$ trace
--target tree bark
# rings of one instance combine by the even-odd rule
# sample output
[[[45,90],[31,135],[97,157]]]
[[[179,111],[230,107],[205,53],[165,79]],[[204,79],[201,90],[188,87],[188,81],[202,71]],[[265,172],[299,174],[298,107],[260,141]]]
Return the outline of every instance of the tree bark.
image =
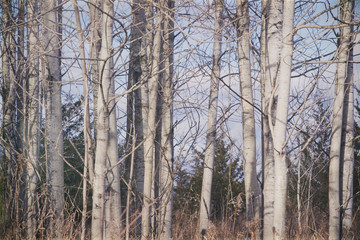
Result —
[[[42,30],[44,45],[44,57],[46,81],[44,82],[45,86],[45,103],[46,121],[45,125],[46,139],[47,182],[48,186],[50,204],[49,208],[53,215],[50,219],[50,236],[57,238],[61,238],[63,232],[64,218],[63,212],[64,208],[64,174],[63,151],[62,113],[61,104],[61,80],[60,57],[61,45],[58,32],[59,25],[57,18],[58,5],[56,0],[41,1],[41,12],[44,13],[42,21]]]
[[[263,171],[263,239],[273,239],[274,209],[274,173],[274,159],[273,138],[270,130],[273,126],[272,120],[274,115],[273,110],[276,106],[276,102],[273,102],[272,95],[272,90],[275,85],[278,72],[278,66],[280,57],[281,41],[282,17],[282,1],[276,0],[274,1],[264,0],[262,1],[261,46],[261,80],[262,104],[262,139]]]
[[[174,0],[167,0],[166,3],[168,7],[166,11],[168,11],[170,16],[165,19],[164,26],[164,41],[163,45],[164,63],[162,98],[162,104],[163,108],[162,110],[161,143],[160,147],[161,157],[159,166],[160,170],[159,186],[160,206],[160,219],[159,223],[160,229],[160,239],[172,239],[172,214],[173,194],[172,190],[173,186],[173,124],[173,59],[174,34],[173,31],[174,25],[172,12],[174,5]]]
[[[352,89],[350,85],[346,91],[350,91],[345,93],[345,88],[351,81],[351,76],[349,76],[349,64],[351,40],[351,26],[346,24],[340,28],[339,44],[337,54],[337,58],[338,62],[336,72],[336,81],[334,101],[333,112],[333,121],[331,135],[330,155],[329,176],[329,239],[334,240],[338,240],[342,238],[342,220],[341,211],[345,205],[346,207],[344,223],[347,224],[344,230],[347,231],[351,229],[346,229],[349,225],[347,215],[350,215],[351,208],[347,209],[352,200],[348,198],[351,196],[352,174],[353,163],[352,132],[351,127],[353,114],[350,116],[353,107],[350,99]],[[343,0],[340,6],[340,19],[342,23],[350,23],[352,19],[352,1]],[[348,97],[349,101],[345,101],[345,96]],[[342,145],[345,140],[345,146]]]
[[[353,70],[353,65],[351,62],[353,58],[352,55],[352,48],[351,47],[348,66],[348,71],[345,86],[344,116],[343,130],[344,134],[343,141],[342,145],[344,149],[343,157],[344,156],[342,171],[343,169],[342,188],[342,230],[343,238],[348,239],[353,239],[352,225],[353,221],[353,201],[354,195],[353,190],[354,168],[354,145],[353,141],[354,137],[354,94],[353,77],[354,79]]]
[[[245,190],[246,196],[246,212],[248,229],[248,233],[255,231],[258,239],[260,238],[259,225],[261,216],[261,204],[260,187],[257,179],[256,164],[256,147],[255,128],[254,105],[252,89],[251,72],[249,39],[250,39],[249,29],[250,17],[249,19],[248,0],[237,0],[237,29],[238,63],[240,75],[240,93],[242,97],[241,103],[242,109],[243,133],[243,153],[245,169],[244,172]]]
[[[147,134],[145,135],[144,150],[145,157],[144,160],[144,194],[142,214],[142,233],[141,239],[148,239],[151,237],[150,224],[150,214],[152,206],[154,203],[154,199],[152,199],[152,189],[154,177],[153,170],[155,154],[155,139],[157,123],[156,122],[157,109],[158,87],[160,64],[160,53],[161,49],[162,27],[164,17],[163,14],[162,9],[158,8],[156,19],[155,28],[155,34],[154,39],[152,45],[152,57],[151,64],[150,77],[148,82],[149,94],[149,107],[147,117],[148,125]],[[152,9],[150,6],[148,10]]]
[[[286,156],[287,156],[286,149],[286,135],[290,90],[291,71],[293,50],[293,30],[294,12],[295,4],[294,0],[289,0],[284,2],[283,15],[283,22],[282,45],[278,79],[276,83],[276,88],[272,91],[276,91],[276,98],[278,101],[276,108],[276,119],[273,133],[272,133],[274,141],[275,178],[274,201],[274,239],[286,239],[286,220],[287,186],[288,181],[287,176],[288,166]]]
[[[39,77],[38,73],[39,69],[39,56],[38,54],[39,50],[37,46],[38,38],[38,22],[35,20],[38,15],[38,5],[34,0],[27,3],[27,17],[31,20],[28,24],[29,49],[28,52],[28,67],[27,82],[28,82],[25,93],[27,113],[28,118],[26,121],[25,145],[27,161],[26,162],[26,198],[27,204],[26,227],[26,231],[27,239],[33,239],[35,235],[37,227],[36,198],[36,192],[38,180],[39,150],[40,144],[39,139],[40,119],[39,102],[40,104],[39,93]]]
[[[105,180],[107,161],[111,161],[112,144],[113,133],[110,126],[111,118],[110,106],[113,105],[109,100],[114,93],[112,73],[112,65],[111,52],[112,46],[113,6],[113,2],[109,0],[103,2],[101,26],[102,31],[101,38],[100,63],[100,71],[98,88],[97,107],[98,118],[96,124],[96,148],[93,187],[93,207],[91,231],[91,239],[102,239],[107,237],[104,224],[105,222]]]
[[[213,57],[213,65],[211,74],[210,91],[208,115],[206,138],[206,146],[204,164],[204,168],[201,192],[200,205],[199,228],[199,239],[203,239],[207,237],[208,233],[209,222],[211,214],[211,199],[212,179],[213,175],[215,146],[217,111],[218,93],[220,73],[221,44],[222,36],[221,29],[222,31],[222,22],[223,0],[215,0],[215,17],[214,34]]]
[[[121,234],[122,227],[121,220],[121,192],[120,183],[121,179],[120,170],[120,166],[118,163],[118,144],[117,142],[118,138],[116,118],[116,104],[114,99],[108,103],[109,119],[109,129],[108,152],[108,156],[106,182],[106,212],[109,214],[106,214],[105,233],[106,239],[113,239],[118,238]],[[113,98],[115,94],[115,90],[114,81],[112,77],[109,98]],[[108,25],[107,32],[112,32],[112,28]],[[112,40],[112,36],[108,40],[111,46]],[[109,59],[111,66],[112,64],[112,59]],[[110,53],[112,52],[110,49]]]
[[[90,46],[91,47],[90,52],[91,64],[90,62],[91,70],[90,68],[91,83],[91,87],[93,95],[93,119],[92,126],[94,129],[94,136],[92,144],[92,149],[93,155],[95,154],[96,144],[97,128],[96,130],[98,115],[97,103],[98,101],[98,92],[100,81],[100,62],[98,58],[100,55],[101,44],[102,24],[101,25],[102,15],[101,11],[102,7],[102,2],[99,0],[91,0],[89,4],[88,4],[90,12],[90,27],[91,31]],[[94,176],[94,155],[93,158],[88,162],[89,166],[88,165],[90,181],[93,183]]]

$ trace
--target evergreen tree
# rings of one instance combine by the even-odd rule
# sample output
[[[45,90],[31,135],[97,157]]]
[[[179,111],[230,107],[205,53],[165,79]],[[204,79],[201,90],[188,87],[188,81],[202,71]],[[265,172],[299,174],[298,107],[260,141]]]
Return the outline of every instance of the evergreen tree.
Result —
[[[243,174],[243,168],[240,162],[240,158],[231,154],[231,145],[225,142],[224,139],[217,139],[216,144],[214,162],[214,168],[213,183],[211,197],[211,220],[224,220],[225,216],[230,216],[234,210],[231,204],[232,200],[236,199],[239,195],[243,196],[244,191]],[[188,213],[193,213],[198,210],[200,200],[204,158],[204,151],[200,151],[193,149],[194,158],[192,164],[183,166],[177,173],[176,184],[174,196],[174,211],[187,209]]]

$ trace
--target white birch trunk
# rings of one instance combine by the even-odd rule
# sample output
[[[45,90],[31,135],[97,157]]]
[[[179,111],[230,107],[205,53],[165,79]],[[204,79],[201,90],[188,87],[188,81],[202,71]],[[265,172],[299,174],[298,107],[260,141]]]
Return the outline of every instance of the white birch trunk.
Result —
[[[347,69],[345,84],[344,116],[343,129],[343,140],[342,147],[344,148],[343,152],[342,179],[339,180],[342,181],[342,239],[352,239],[354,238],[352,230],[353,216],[353,199],[354,195],[353,191],[354,167],[354,145],[353,141],[354,137],[354,86],[353,63],[351,62],[353,59],[353,46],[352,42],[353,26],[349,25],[343,28],[342,35],[343,40],[347,45],[348,56]],[[346,1],[344,4],[343,16],[344,22],[349,23],[353,20],[354,6],[354,1]]]
[[[223,0],[214,0],[215,6],[214,40],[213,51],[213,64],[211,76],[210,89],[209,103],[207,127],[206,138],[206,145],[203,176],[201,192],[200,205],[199,228],[199,239],[203,239],[207,237],[209,224],[211,213],[211,195],[214,161],[216,130],[217,112],[218,94],[220,71],[221,44],[222,36],[221,31],[222,25],[222,21],[221,17],[223,8]]]
[[[112,46],[113,4],[111,0],[104,1],[102,11],[103,11],[101,25],[102,32],[100,56],[100,64],[101,74],[99,78],[97,105],[98,118],[96,124],[96,149],[93,186],[93,207],[91,231],[91,238],[94,239],[104,239],[105,205],[105,185],[106,163],[109,152],[110,146],[109,146],[111,134],[109,130],[110,128],[110,115],[108,103],[109,97],[113,94],[111,51]]]
[[[256,165],[256,147],[255,128],[254,107],[251,76],[250,53],[250,48],[249,41],[250,37],[249,30],[249,25],[250,21],[248,9],[248,0],[237,0],[237,31],[238,61],[240,76],[240,93],[242,97],[241,103],[242,107],[243,135],[243,153],[245,170],[244,171],[246,202],[246,214],[249,228],[250,227],[247,232],[256,231],[256,237],[260,239],[260,233],[258,230],[258,225],[260,221],[261,201],[260,188],[257,178]]]
[[[97,104],[98,100],[98,92],[100,79],[100,62],[98,59],[100,54],[101,46],[102,24],[102,11],[101,13],[102,5],[102,0],[91,0],[89,4],[88,3],[90,15],[90,31],[91,29],[90,38],[90,58],[92,59],[90,64],[91,68],[90,70],[91,82],[91,87],[93,95],[93,119],[92,126],[94,129],[94,137],[92,145],[92,151],[94,155],[95,149],[95,145],[97,132],[96,127],[98,116]],[[94,160],[94,156],[93,156],[92,160],[88,162],[89,166],[89,175],[91,182],[93,182]]]
[[[60,44],[58,32],[57,11],[57,0],[53,0],[49,1],[41,1],[41,11],[44,13],[42,21],[42,32],[44,40],[44,51],[46,78],[45,84],[46,108],[45,110],[46,114],[46,150],[47,172],[47,179],[50,202],[50,208],[53,212],[53,216],[50,220],[50,234],[57,238],[61,238],[63,231],[64,217],[63,213],[64,207],[64,175],[63,148],[62,116],[61,101],[61,80],[60,57]]]
[[[163,14],[158,7],[158,12],[156,18],[155,29],[155,33],[154,40],[152,46],[152,56],[150,76],[148,84],[149,92],[149,107],[147,117],[148,126],[147,133],[145,138],[144,147],[144,152],[145,156],[144,161],[144,194],[142,214],[142,226],[141,239],[148,239],[151,237],[150,224],[150,218],[151,208],[154,203],[154,199],[152,199],[153,174],[153,167],[155,154],[155,150],[156,120],[158,89],[158,85],[160,64],[160,60],[161,42],[162,32]]]
[[[142,195],[142,204],[141,209],[143,206],[145,201],[144,198],[145,184],[146,160],[146,155],[150,153],[148,153],[148,149],[152,147],[147,144],[154,144],[146,140],[151,134],[149,131],[149,119],[150,92],[150,79],[154,78],[153,65],[154,64],[153,59],[155,57],[153,54],[153,44],[154,38],[153,36],[154,28],[156,32],[156,26],[154,27],[153,20],[154,16],[153,9],[153,3],[150,1],[143,1],[143,5],[140,6],[144,8],[145,24],[145,36],[142,36],[141,44],[140,63],[141,68],[142,72],[140,80],[141,80],[141,85],[140,90],[136,96],[140,98],[136,101],[140,104],[140,108],[135,107],[135,114],[136,120],[139,124],[135,127],[138,141],[143,140],[143,147],[136,158],[136,179],[137,184],[140,188]],[[142,116],[138,118],[136,116]],[[160,49],[160,46],[157,47]]]
[[[352,172],[349,176],[349,172],[353,167],[353,162],[352,139],[350,127],[352,123],[353,114],[348,116],[349,112],[353,111],[349,98],[348,106],[344,107],[344,102],[346,82],[351,82],[348,69],[349,65],[348,61],[350,54],[351,28],[349,24],[340,28],[340,36],[338,50],[338,62],[336,72],[336,81],[334,101],[333,112],[333,121],[331,138],[330,153],[329,178],[329,239],[334,240],[338,240],[342,238],[341,234],[342,228],[341,210],[344,206],[342,204],[351,199],[345,199],[351,195],[347,190],[350,190],[352,182]],[[352,19],[352,1],[342,1],[340,12],[340,18],[342,22],[350,23]],[[342,139],[345,139],[345,146],[342,146]],[[351,98],[351,88],[349,88],[349,95]],[[343,125],[345,125],[345,132],[343,132]],[[341,174],[341,168],[344,172]],[[346,186],[342,186],[345,182]],[[350,214],[348,210],[346,214]],[[345,196],[341,197],[344,194],[345,192]],[[346,130],[349,130],[348,134]]]
[[[333,120],[330,151],[329,182],[329,239],[339,240],[343,237],[351,237],[345,234],[351,230],[352,220],[352,198],[353,166],[354,156],[352,138],[353,140],[353,107],[352,70],[349,65],[351,41],[351,24],[340,27],[340,36],[338,50],[338,62],[336,72],[336,81],[333,112]],[[352,19],[353,1],[342,1],[340,8],[340,18],[342,23],[350,23]],[[342,223],[345,226],[342,228]],[[342,216],[342,209],[344,215]]]
[[[26,125],[25,142],[25,146],[27,158],[26,165],[26,201],[27,205],[26,226],[26,233],[27,239],[34,239],[37,227],[36,210],[36,191],[38,179],[39,151],[40,144],[39,139],[40,118],[39,105],[40,101],[39,96],[39,77],[38,73],[39,67],[38,52],[39,50],[37,46],[38,40],[38,24],[35,20],[28,23],[29,50],[28,57],[28,87],[25,93],[26,105],[28,116]],[[27,5],[27,14],[29,19],[35,19],[38,14],[38,7],[36,1],[30,1]]]
[[[340,233],[340,212],[341,208],[340,197],[340,164],[342,125],[343,114],[344,86],[343,78],[341,78],[340,74],[345,74],[342,69],[338,67],[337,72],[338,76],[336,86],[333,110],[333,118],[331,138],[330,153],[329,176],[329,239],[334,240],[338,240],[341,238]]]
[[[108,209],[108,213],[106,217],[105,233],[106,239],[113,239],[118,238],[121,234],[122,227],[121,222],[121,204],[120,183],[121,179],[120,170],[120,166],[118,163],[118,147],[117,138],[118,140],[116,117],[116,104],[114,99],[108,105],[108,110],[110,114],[109,119],[109,131],[108,154],[108,172],[106,177],[107,181],[107,201],[106,206]],[[110,91],[109,98],[112,98],[115,94],[115,90],[114,81],[112,78],[111,83],[111,87]],[[107,31],[112,33],[112,27],[110,30],[109,25]],[[112,35],[111,37],[111,44],[112,42]]]
[[[343,144],[344,152],[343,166],[342,193],[342,230],[343,238],[348,239],[353,239],[352,227],[353,219],[353,201],[354,195],[353,191],[354,155],[354,145],[353,141],[354,137],[354,102],[353,71],[353,64],[349,62],[348,65],[348,73],[345,86],[344,119],[343,130],[345,135]],[[352,49],[350,52],[349,60],[352,61]]]
[[[263,0],[262,3],[262,17],[261,50],[261,71],[262,105],[262,143],[263,165],[263,239],[273,239],[274,209],[274,189],[275,185],[274,174],[274,159],[273,138],[271,134],[271,128],[273,128],[273,109],[272,105],[277,105],[273,102],[272,95],[272,90],[275,85],[278,72],[278,65],[280,61],[281,38],[282,20],[282,1],[276,0],[275,1]]]
[[[102,24],[102,15],[101,11],[102,7],[102,2],[99,0],[91,0],[89,4],[88,4],[90,12],[90,25],[91,33],[90,44],[91,48],[90,49],[91,67],[90,71],[91,81],[91,87],[93,95],[93,121],[92,126],[94,130],[92,142],[92,159],[89,159],[88,163],[89,177],[92,184],[94,180],[94,162],[95,156],[96,144],[97,128],[96,130],[98,115],[98,111],[97,107],[99,86],[100,80],[100,61],[97,60],[100,55],[101,46]]]
[[[277,88],[277,92],[276,96],[278,101],[276,111],[276,117],[273,135],[274,145],[275,174],[274,209],[274,239],[285,239],[286,227],[286,220],[287,180],[286,141],[286,135],[288,111],[290,91],[291,70],[293,50],[293,32],[294,10],[295,4],[294,0],[287,0],[289,1],[284,1],[282,45],[278,79],[276,84]]]
[[[118,155],[118,140],[116,116],[116,104],[114,99],[109,102],[107,102],[109,115],[109,134],[107,154],[108,158],[107,162],[106,189],[106,202],[105,206],[106,210],[105,225],[105,234],[104,232],[105,239],[113,239],[118,238],[121,234],[122,227],[121,222],[121,194],[120,183],[121,179]],[[114,14],[113,9],[113,4],[110,5],[104,4],[104,11],[109,14],[106,25],[102,26],[107,35],[103,32],[102,38],[106,38],[106,47],[109,54],[108,59],[110,69],[113,69],[113,61],[111,56],[112,52],[113,19],[111,18]],[[110,81],[109,99],[113,98],[115,94],[115,84],[112,71],[110,70],[109,82]]]
[[[173,109],[172,105],[173,103],[173,53],[174,36],[173,31],[174,26],[173,19],[169,17],[167,17],[164,23],[164,35],[165,35],[163,47],[164,57],[164,65],[163,80],[164,78],[162,93],[162,104],[163,108],[162,110],[161,145],[160,150],[161,154],[160,165],[159,191],[161,196],[160,203],[160,238],[165,240],[172,238],[172,212],[173,194],[172,190],[173,186],[173,180],[172,176],[173,168]],[[166,3],[171,12],[174,6],[174,0],[167,0]],[[173,17],[173,13],[169,15]]]

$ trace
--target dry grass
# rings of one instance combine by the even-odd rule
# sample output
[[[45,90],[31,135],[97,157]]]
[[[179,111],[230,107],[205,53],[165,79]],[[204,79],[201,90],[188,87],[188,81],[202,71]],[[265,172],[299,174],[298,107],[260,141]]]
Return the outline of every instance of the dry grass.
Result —
[[[255,232],[261,232],[260,222],[246,222],[243,209],[238,209],[231,212],[221,220],[214,220],[210,222],[208,234],[206,240],[226,240],[255,239]],[[311,212],[309,219],[302,219],[302,228],[300,233],[298,227],[296,212],[288,212],[287,227],[287,239],[304,240],[317,240],[328,239],[328,217],[326,212]],[[173,240],[198,240],[197,230],[198,226],[198,212],[191,212],[185,202],[182,209],[175,210],[173,214]],[[62,239],[80,239],[81,231],[81,225],[80,221],[81,217],[80,209],[76,207],[74,202],[69,202],[65,207],[65,221],[62,233]],[[37,214],[38,226],[36,239],[49,239],[46,235],[47,229],[47,222],[51,216],[46,209],[47,196],[45,187],[42,187],[37,196],[38,216]],[[13,221],[1,226],[0,239],[23,239],[25,226],[24,222],[24,218],[20,218],[18,222]],[[360,239],[360,208],[354,209],[353,236],[351,239]],[[138,221],[134,218],[131,224],[131,231],[133,235],[136,232],[136,225]],[[87,230],[87,239],[90,239],[90,218]],[[134,235],[130,239],[134,240],[139,238]],[[21,194],[13,194],[18,198]],[[140,215],[136,214],[137,218]]]

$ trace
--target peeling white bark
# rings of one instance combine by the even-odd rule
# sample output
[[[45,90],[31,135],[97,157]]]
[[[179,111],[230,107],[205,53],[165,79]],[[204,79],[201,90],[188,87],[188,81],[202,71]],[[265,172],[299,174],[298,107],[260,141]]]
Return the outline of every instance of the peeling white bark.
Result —
[[[282,1],[276,0],[275,1],[263,0],[262,3],[261,50],[261,80],[262,102],[262,143],[263,165],[263,239],[273,239],[274,209],[274,189],[275,185],[274,174],[274,159],[273,138],[271,134],[271,128],[273,128],[273,108],[276,108],[276,103],[273,102],[272,95],[272,90],[275,85],[278,72],[278,65],[280,61],[281,38],[282,22]]]

